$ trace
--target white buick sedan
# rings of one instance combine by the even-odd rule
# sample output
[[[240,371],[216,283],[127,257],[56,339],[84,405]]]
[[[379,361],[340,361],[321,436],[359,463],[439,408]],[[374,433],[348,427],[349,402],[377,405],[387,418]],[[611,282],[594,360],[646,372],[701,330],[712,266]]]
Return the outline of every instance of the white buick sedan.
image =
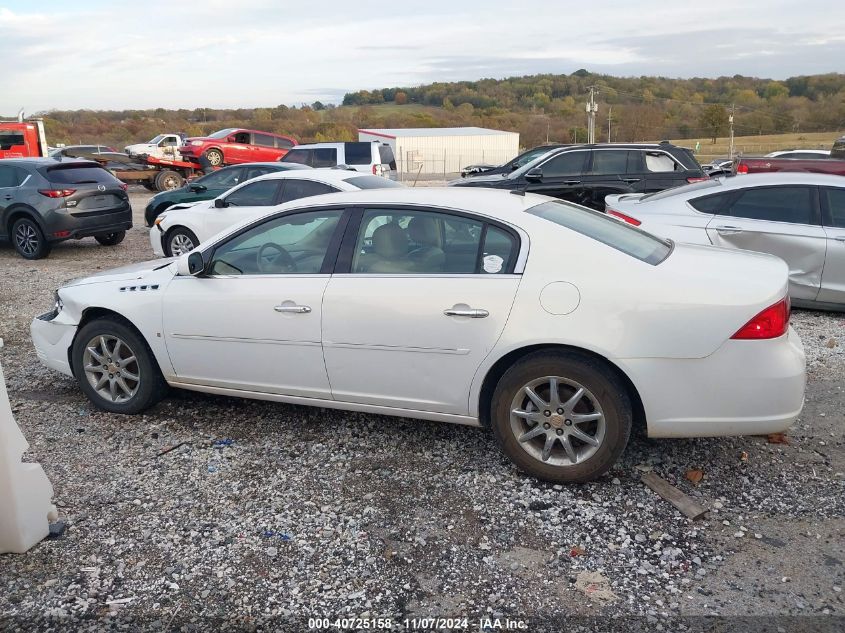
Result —
[[[802,409],[806,366],[800,339],[789,326],[786,265],[776,257],[668,242],[589,209],[541,196],[480,189],[375,189],[314,197],[290,203],[235,226],[175,260],[136,264],[79,280],[58,290],[55,309],[33,320],[31,333],[39,358],[50,367],[75,378],[92,403],[111,412],[140,413],[164,397],[168,386],[212,393],[480,426],[490,429],[505,455],[526,473],[554,482],[584,482],[604,474],[623,452],[633,425],[644,425],[653,438],[770,433],[786,429]]]

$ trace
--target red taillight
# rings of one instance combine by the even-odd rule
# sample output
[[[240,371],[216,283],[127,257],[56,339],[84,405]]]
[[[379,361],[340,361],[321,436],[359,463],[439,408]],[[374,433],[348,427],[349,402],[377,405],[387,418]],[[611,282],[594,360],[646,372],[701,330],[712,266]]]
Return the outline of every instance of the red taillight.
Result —
[[[760,312],[730,338],[740,340],[777,338],[786,333],[789,323],[791,308],[789,296]]]
[[[64,231],[60,231],[53,234],[53,237],[60,238],[69,237],[71,233],[68,229]]]
[[[737,166],[736,173],[739,174],[748,174],[749,170],[748,165],[741,163]]]
[[[38,191],[40,194],[50,198],[61,198],[70,196],[74,194],[76,190],[72,189],[43,189]]]
[[[709,177],[705,176],[703,177],[689,177],[685,180],[690,184],[704,181],[709,180]]]
[[[372,167],[372,174],[374,175],[378,175],[377,170],[377,165],[374,164]]]
[[[611,209],[607,209],[606,212],[609,215],[613,216],[622,220],[632,225],[637,226],[641,226],[641,221],[634,218],[618,211]]]

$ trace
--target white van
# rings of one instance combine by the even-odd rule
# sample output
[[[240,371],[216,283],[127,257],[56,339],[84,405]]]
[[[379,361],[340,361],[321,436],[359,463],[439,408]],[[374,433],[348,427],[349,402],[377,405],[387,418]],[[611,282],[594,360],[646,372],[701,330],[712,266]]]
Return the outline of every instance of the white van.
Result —
[[[396,167],[395,159],[391,146],[385,143],[374,142],[331,142],[296,145],[279,161],[297,163],[317,168],[344,166],[350,169],[375,175],[394,178]]]

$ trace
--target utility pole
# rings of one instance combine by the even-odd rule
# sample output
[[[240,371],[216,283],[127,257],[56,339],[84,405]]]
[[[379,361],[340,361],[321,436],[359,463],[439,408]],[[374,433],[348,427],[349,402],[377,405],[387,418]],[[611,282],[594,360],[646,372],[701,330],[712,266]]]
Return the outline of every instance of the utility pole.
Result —
[[[597,94],[596,86],[590,86],[590,100],[586,105],[586,110],[588,117],[588,144],[591,144],[595,143],[595,120],[598,107],[595,101],[595,94]]]
[[[730,134],[729,149],[729,159],[733,161],[734,155],[734,120],[735,104],[732,104],[731,111],[729,117]]]
[[[612,115],[612,106],[609,106],[608,117],[608,125],[607,142],[610,143],[611,141],[611,137]]]

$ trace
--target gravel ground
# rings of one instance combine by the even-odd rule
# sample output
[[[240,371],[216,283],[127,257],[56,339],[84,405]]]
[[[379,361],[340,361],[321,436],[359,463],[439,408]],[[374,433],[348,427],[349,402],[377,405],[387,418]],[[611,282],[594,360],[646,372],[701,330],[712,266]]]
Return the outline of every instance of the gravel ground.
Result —
[[[845,314],[796,311],[792,319],[805,344],[809,368],[807,400],[803,415],[788,432],[788,444],[772,444],[757,437],[657,441],[636,434],[619,465],[601,481],[581,486],[550,486],[519,474],[499,455],[491,438],[480,429],[181,392],[176,392],[144,416],[124,417],[92,409],[72,380],[42,368],[31,350],[27,326],[33,316],[51,307],[52,289],[77,276],[152,257],[140,215],[148,193],[133,193],[136,226],[119,247],[99,247],[92,239],[61,244],[46,261],[27,262],[0,245],[0,353],[16,418],[31,446],[26,459],[40,462],[51,479],[67,531],[21,555],[0,556],[0,628],[93,628],[132,622],[132,628],[249,628],[270,619],[275,630],[308,630],[307,617],[390,617],[397,623],[426,616],[467,617],[467,630],[481,630],[480,618],[508,618],[526,623],[529,631],[560,630],[565,622],[608,629],[611,623],[625,622],[623,629],[686,630],[694,616],[745,616],[748,631],[776,616],[779,630],[842,630],[845,621],[845,448],[843,442],[845,370]],[[639,482],[645,471],[654,471],[712,509],[708,517],[693,523]],[[704,472],[698,485],[684,478],[690,468]]]

